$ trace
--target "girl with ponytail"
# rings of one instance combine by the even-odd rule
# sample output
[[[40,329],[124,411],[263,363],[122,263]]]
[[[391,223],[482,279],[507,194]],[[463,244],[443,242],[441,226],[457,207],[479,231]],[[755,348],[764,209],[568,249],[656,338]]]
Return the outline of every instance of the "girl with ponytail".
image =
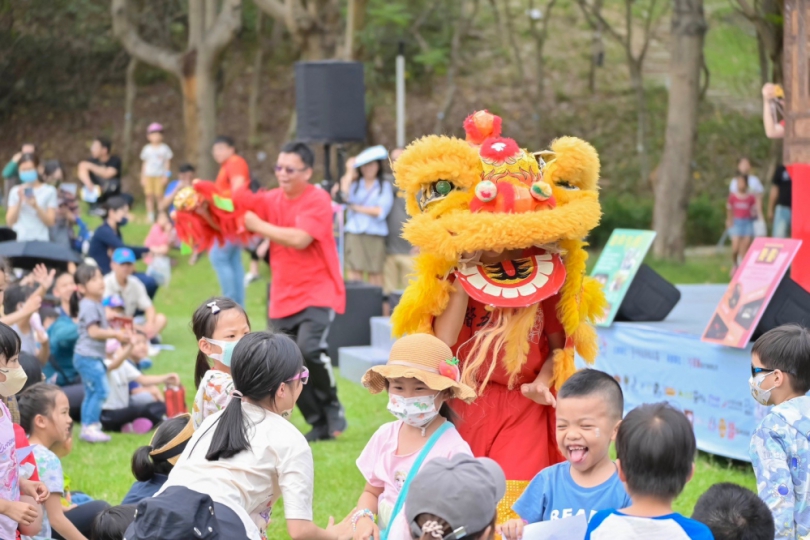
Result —
[[[184,414],[163,422],[155,432],[149,445],[139,447],[133,455],[131,467],[133,475],[136,480],[123,500],[122,504],[136,504],[142,499],[151,497],[160,490],[183,451],[194,432],[194,428],[189,414]]]
[[[192,418],[194,429],[198,428],[207,417],[223,409],[228,405],[233,387],[233,381],[231,375],[231,362],[234,348],[241,338],[250,332],[250,322],[247,314],[242,306],[227,297],[212,297],[203,302],[193,314],[191,326],[198,343],[198,351],[195,368],[195,383],[197,390],[192,409]],[[213,362],[213,368],[209,362],[209,357]]]
[[[265,538],[273,506],[280,497],[284,497],[284,508],[289,536],[294,539],[327,540],[351,538],[351,531],[339,532],[331,519],[327,529],[322,529],[312,522],[313,481],[314,477],[312,452],[306,440],[299,430],[287,420],[309,376],[300,349],[288,336],[257,331],[242,338],[234,349],[231,373],[234,385],[230,402],[225,409],[208,417],[196,431],[157,497],[170,497],[174,489],[163,495],[169,488],[179,487],[210,496],[214,503],[226,506],[236,514],[244,526],[244,531],[232,531],[230,538],[247,538],[257,540]]]

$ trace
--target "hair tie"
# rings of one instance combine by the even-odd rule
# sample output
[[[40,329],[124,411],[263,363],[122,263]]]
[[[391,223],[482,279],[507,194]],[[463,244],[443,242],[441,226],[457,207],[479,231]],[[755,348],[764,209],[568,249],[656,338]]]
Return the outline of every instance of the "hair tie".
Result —
[[[235,398],[240,400],[244,397],[242,393],[243,392],[241,392],[237,390],[232,390],[230,394],[231,399]]]
[[[422,534],[428,534],[435,538],[443,538],[444,527],[435,521],[426,521],[422,527]]]
[[[210,308],[212,314],[216,314],[220,312],[221,310],[216,301],[209,302],[206,306]]]

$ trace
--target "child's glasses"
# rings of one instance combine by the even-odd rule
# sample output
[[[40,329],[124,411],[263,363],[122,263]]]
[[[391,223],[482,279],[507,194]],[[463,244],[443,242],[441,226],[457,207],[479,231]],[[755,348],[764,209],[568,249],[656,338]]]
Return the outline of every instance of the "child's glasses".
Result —
[[[305,367],[302,372],[285,382],[291,382],[296,380],[300,380],[303,385],[306,385],[308,381],[309,377],[309,370]]]
[[[752,377],[754,377],[759,374],[762,373],[770,373],[776,370],[773,369],[756,367],[752,365],[751,366],[751,373]]]

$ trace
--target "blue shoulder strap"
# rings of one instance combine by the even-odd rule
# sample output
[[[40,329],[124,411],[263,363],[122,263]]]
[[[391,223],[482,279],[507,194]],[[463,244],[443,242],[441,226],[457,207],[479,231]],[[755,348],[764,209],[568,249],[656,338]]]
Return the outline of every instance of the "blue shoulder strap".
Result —
[[[398,497],[386,529],[381,532],[381,540],[387,540],[391,526],[394,522],[396,518],[403,509],[409,488],[412,481],[420,469],[434,445],[441,437],[452,425],[450,421],[445,421],[443,425],[431,436],[417,457],[409,472]]]

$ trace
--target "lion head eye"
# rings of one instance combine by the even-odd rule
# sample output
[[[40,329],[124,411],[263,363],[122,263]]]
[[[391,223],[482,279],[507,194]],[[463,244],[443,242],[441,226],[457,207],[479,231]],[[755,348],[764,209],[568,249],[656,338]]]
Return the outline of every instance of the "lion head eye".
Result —
[[[568,181],[564,180],[558,180],[556,183],[557,186],[566,190],[571,191],[579,191],[580,188],[572,184]]]
[[[418,195],[417,201],[421,210],[423,211],[431,204],[443,199],[456,189],[456,186],[449,180],[441,179],[431,183],[423,185]]]

